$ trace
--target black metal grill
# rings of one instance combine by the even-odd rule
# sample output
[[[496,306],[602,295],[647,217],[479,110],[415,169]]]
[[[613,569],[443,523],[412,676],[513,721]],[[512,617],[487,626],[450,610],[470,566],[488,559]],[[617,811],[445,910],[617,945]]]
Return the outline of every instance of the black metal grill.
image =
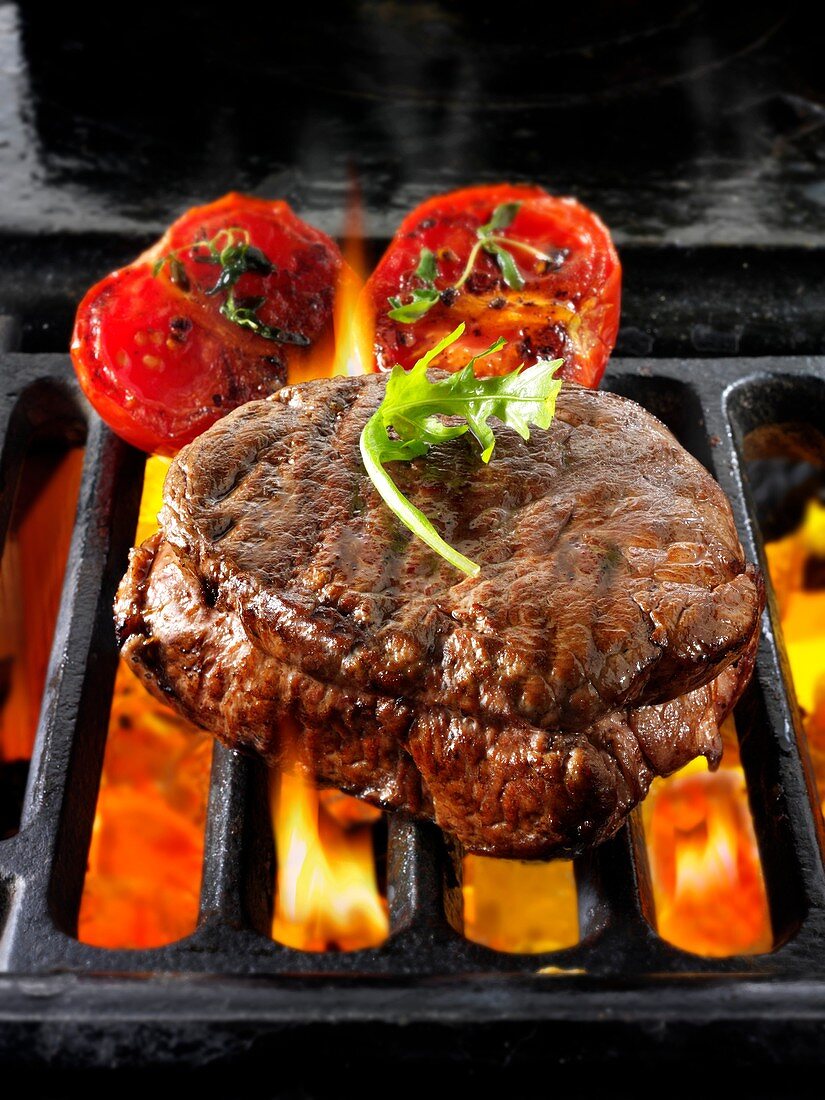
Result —
[[[87,440],[83,480],[20,833],[0,844],[0,913],[4,914],[0,963],[0,1054],[31,1063],[46,1056],[75,1066],[231,1064],[262,1043],[288,1060],[297,1024],[311,1033],[339,1025],[338,1041],[364,1027],[381,1063],[409,1051],[412,1038],[426,1033],[429,1056],[435,1056],[460,1024],[464,1038],[451,1060],[484,1059],[492,1034],[521,1036],[520,1057],[610,1058],[618,1050],[648,1059],[674,1060],[684,1055],[684,1037],[725,1039],[728,1060],[782,1059],[790,1028],[797,1056],[825,1061],[819,1028],[825,1025],[825,879],[822,818],[771,606],[766,614],[755,677],[737,712],[742,756],[767,887],[776,948],[767,955],[711,959],[685,953],[658,938],[641,826],[635,819],[618,837],[576,862],[581,943],[543,956],[498,953],[463,939],[454,856],[435,827],[397,815],[390,819],[387,870],[392,936],[382,947],[356,952],[303,953],[270,941],[273,858],[264,773],[256,763],[217,746],[213,762],[199,923],[193,936],[153,950],[106,950],[74,939],[117,658],[110,607],[134,531],[144,459],[109,432],[81,399],[66,356],[6,353],[0,364],[3,498],[10,497],[24,451],[33,439]],[[750,432],[766,424],[825,425],[825,360],[778,359],[619,361],[610,366],[606,387],[637,400],[666,422],[689,450],[713,471],[732,501],[748,557],[763,557],[743,465],[743,447]]]

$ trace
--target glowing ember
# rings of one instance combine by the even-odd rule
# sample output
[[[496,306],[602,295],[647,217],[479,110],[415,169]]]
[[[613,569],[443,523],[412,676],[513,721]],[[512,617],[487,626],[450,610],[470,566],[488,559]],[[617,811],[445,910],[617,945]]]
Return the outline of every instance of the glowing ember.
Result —
[[[191,725],[150,696],[123,662],[118,669],[91,845],[78,922],[78,936],[84,942],[107,947],[151,947],[169,943],[194,931],[197,923],[212,740],[211,736]]]
[[[354,950],[379,944],[389,935],[386,904],[378,892],[372,842],[371,813],[365,813],[363,805],[336,792],[322,804],[317,789],[296,775],[272,773],[272,805],[278,869],[272,938],[291,947],[312,951],[333,949]]]
[[[83,460],[83,449],[76,448],[57,454],[48,451],[30,454],[24,463],[0,566],[0,761],[28,760],[32,751],[74,519]]]
[[[172,715],[146,695],[135,680],[136,691],[121,681],[116,717],[111,725],[79,917],[78,934],[81,941],[107,947],[151,947],[169,943],[192,932],[197,925],[208,779],[211,756],[211,738],[190,729],[181,721],[175,730]],[[135,677],[124,665],[119,671],[120,681]]]
[[[535,863],[468,856],[463,861],[464,934],[472,941],[506,952],[538,952],[556,950],[577,944],[579,935],[576,887],[571,863],[566,861]]]

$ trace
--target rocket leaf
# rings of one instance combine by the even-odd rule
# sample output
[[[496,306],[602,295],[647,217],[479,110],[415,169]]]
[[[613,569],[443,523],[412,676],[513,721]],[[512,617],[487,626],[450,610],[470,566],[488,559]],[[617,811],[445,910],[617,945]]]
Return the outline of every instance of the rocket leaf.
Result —
[[[471,576],[477,575],[480,567],[444,541],[424,514],[401,493],[383,465],[391,461],[408,461],[426,454],[432,446],[471,432],[481,447],[480,459],[487,464],[495,449],[495,435],[489,421],[492,416],[514,429],[523,439],[530,439],[530,425],[545,429],[551,424],[561,381],[553,377],[563,360],[541,361],[525,371],[522,366],[507,375],[481,379],[474,374],[475,361],[499,349],[505,342],[502,338],[458,372],[433,382],[426,376],[429,364],[464,333],[463,323],[422,357],[409,372],[396,365],[390,374],[382,403],[366,423],[360,438],[360,449],[366,470],[387,505],[411,531],[454,566]],[[460,417],[465,423],[444,423],[441,416]]]

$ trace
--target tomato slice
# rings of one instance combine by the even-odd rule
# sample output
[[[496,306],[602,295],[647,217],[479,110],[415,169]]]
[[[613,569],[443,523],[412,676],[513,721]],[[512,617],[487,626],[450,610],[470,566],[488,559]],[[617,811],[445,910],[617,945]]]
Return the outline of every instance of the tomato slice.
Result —
[[[562,377],[592,387],[597,387],[616,339],[620,309],[621,267],[608,230],[597,216],[573,199],[552,197],[539,187],[501,185],[474,187],[431,198],[407,215],[359,297],[359,322],[373,330],[377,368],[387,370],[397,363],[409,370],[424,352],[464,320],[465,335],[438,358],[437,367],[456,371],[502,336],[508,341],[502,349],[475,365],[478,375],[500,374],[541,359],[563,359]],[[407,306],[427,283],[418,273],[424,249],[432,253],[436,272],[431,285],[441,296],[419,318],[407,321],[390,318],[390,297]],[[478,231],[489,225],[497,209],[504,225],[487,236],[490,252],[480,245]],[[505,249],[517,270],[506,272],[495,250]],[[466,269],[474,248],[476,252],[469,274]]]
[[[263,200],[232,193],[213,203],[190,210],[171,226],[162,239],[132,264],[111,274],[90,289],[79,306],[71,347],[73,363],[85,395],[112,429],[133,445],[150,452],[172,454],[232,408],[278,390],[294,370],[300,371],[313,358],[333,355],[333,302],[344,264],[335,242],[299,219],[285,202]],[[217,251],[232,243],[255,249],[255,260],[223,287],[215,288],[223,269],[205,243],[211,241]],[[227,301],[235,302],[235,319],[226,315]]]

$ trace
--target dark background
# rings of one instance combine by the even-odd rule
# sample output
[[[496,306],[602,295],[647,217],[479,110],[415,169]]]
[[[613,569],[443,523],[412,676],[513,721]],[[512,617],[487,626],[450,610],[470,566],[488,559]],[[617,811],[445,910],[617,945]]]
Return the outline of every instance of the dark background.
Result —
[[[0,4],[0,309],[24,318],[24,348],[56,351],[66,346],[76,300],[90,282],[129,259],[183,209],[236,188],[289,199],[305,218],[340,236],[347,199],[359,190],[372,254],[377,254],[405,211],[430,193],[480,181],[533,180],[558,193],[576,194],[600,213],[615,233],[625,265],[625,309],[619,351],[624,355],[814,353],[825,350],[825,174],[825,82],[822,45],[804,5],[695,2],[590,2],[582,5],[376,2],[357,0],[328,5],[97,5],[4,3]]]

